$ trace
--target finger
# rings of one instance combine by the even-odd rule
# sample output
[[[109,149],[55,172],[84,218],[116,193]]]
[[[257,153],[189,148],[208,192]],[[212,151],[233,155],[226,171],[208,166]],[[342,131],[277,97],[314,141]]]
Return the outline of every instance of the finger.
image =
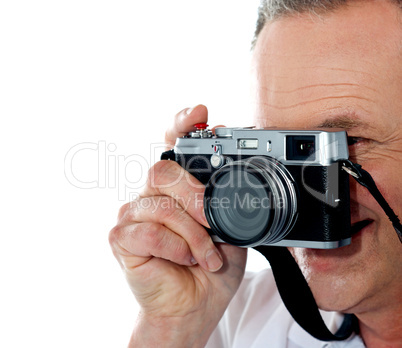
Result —
[[[132,207],[123,215],[121,223],[126,224],[144,221],[155,223],[163,225],[184,239],[188,245],[190,251],[194,258],[205,270],[212,271],[217,271],[222,265],[222,259],[208,232],[185,211],[178,203],[175,199],[167,196],[160,196],[156,197],[149,197],[138,199]]]
[[[141,193],[141,197],[164,196],[168,196],[174,198],[181,207],[195,220],[206,227],[209,227],[208,223],[205,217],[203,201],[205,186],[198,180],[188,172],[182,168],[179,164],[173,161],[159,161],[149,170],[146,185]]]
[[[150,222],[145,222],[128,225],[119,225],[112,229],[109,235],[109,241],[115,256],[124,269],[131,270],[144,264],[149,261],[152,257],[157,257],[165,259],[181,265],[190,266],[196,263],[185,240],[162,225]]]
[[[187,133],[195,130],[194,124],[199,123],[206,123],[208,119],[208,112],[207,108],[203,105],[198,105],[193,108],[187,108],[181,111],[175,116],[173,124],[165,133],[165,142],[167,145],[167,149],[171,149],[175,144],[177,138],[186,135]]]

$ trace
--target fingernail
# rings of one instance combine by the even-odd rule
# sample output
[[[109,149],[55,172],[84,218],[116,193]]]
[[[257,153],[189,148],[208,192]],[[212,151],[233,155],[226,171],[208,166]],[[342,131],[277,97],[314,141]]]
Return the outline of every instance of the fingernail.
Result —
[[[191,113],[194,109],[194,107],[190,108],[187,108],[185,111],[185,112],[187,116],[191,114]]]
[[[192,265],[196,265],[197,263],[197,262],[194,257],[191,257],[190,262]]]
[[[211,249],[207,252],[206,257],[206,261],[208,269],[211,272],[215,272],[219,270],[222,266],[223,265],[223,261],[221,255],[215,250]]]

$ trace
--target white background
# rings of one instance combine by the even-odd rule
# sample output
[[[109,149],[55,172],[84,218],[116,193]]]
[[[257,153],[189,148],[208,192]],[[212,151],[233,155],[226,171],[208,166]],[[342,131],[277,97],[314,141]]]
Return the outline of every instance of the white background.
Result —
[[[137,307],[108,244],[108,233],[115,223],[118,208],[130,199],[130,192],[137,192],[154,157],[151,144],[163,142],[164,131],[178,110],[202,103],[210,107],[210,125],[249,126],[251,121],[248,98],[250,46],[256,18],[257,1],[214,0],[94,1],[87,0],[53,1],[13,1],[0,2],[0,162],[1,232],[0,251],[0,347],[123,347],[127,344],[135,318]],[[247,269],[257,270],[267,265],[253,253]]]

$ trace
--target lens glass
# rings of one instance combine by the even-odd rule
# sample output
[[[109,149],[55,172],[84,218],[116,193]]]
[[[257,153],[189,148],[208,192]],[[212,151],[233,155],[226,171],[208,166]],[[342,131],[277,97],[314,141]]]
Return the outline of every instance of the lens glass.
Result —
[[[261,180],[261,177],[244,169],[237,168],[236,170],[226,172],[218,177],[210,196],[210,207],[209,211],[215,223],[224,235],[236,241],[250,241],[263,237],[270,221],[271,209],[271,203],[270,190],[266,187],[267,183]]]

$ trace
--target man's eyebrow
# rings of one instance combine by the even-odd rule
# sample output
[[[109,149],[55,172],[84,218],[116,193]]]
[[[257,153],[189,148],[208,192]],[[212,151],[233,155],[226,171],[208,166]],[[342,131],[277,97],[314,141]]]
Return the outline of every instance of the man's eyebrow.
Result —
[[[332,118],[325,120],[316,127],[318,128],[333,128],[350,129],[357,128],[355,127],[367,126],[367,124],[358,119],[343,115],[344,116],[340,116],[333,118]]]

